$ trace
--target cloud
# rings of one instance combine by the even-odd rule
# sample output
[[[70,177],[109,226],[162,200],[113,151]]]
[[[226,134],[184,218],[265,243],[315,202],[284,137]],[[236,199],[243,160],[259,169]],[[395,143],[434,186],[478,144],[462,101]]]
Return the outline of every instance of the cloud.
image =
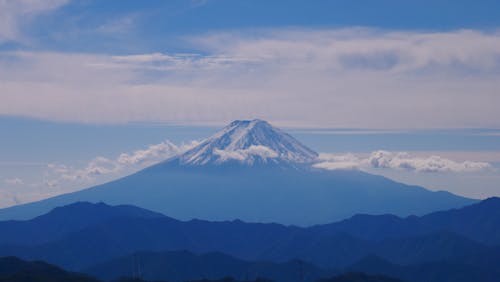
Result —
[[[408,32],[359,28],[355,29],[311,30],[295,30],[285,29],[265,31],[251,35],[244,33],[217,33],[188,38],[189,43],[201,50],[199,54],[158,53],[114,55],[43,52],[0,52],[0,114],[27,116],[51,120],[102,123],[115,123],[135,121],[157,121],[188,124],[224,124],[231,120],[258,117],[269,120],[280,126],[371,128],[397,128],[500,127],[500,101],[498,76],[500,72],[500,33],[463,30],[444,32]]]
[[[219,158],[222,162],[228,160],[234,160],[241,161],[245,160],[246,156],[246,155],[239,151],[235,150],[226,150],[214,149],[213,153],[218,156],[219,156]]]
[[[12,166],[42,166],[41,175],[37,176],[26,177],[22,179],[15,177],[0,179],[4,185],[0,190],[0,206],[1,208],[23,203],[32,202],[66,193],[77,191],[87,187],[112,180],[132,173],[136,171],[174,156],[187,150],[198,144],[198,141],[193,141],[176,145],[167,140],[166,141],[148,146],[145,148],[123,153],[114,158],[99,156],[94,158],[87,162],[80,165],[69,165],[58,163],[47,164],[43,163],[8,162],[0,163],[0,165]]]
[[[278,154],[273,150],[265,146],[261,145],[252,145],[246,149],[242,150],[244,152],[249,155],[253,155],[258,156],[264,158],[277,158],[278,156]]]
[[[466,173],[483,171],[493,168],[488,162],[481,162],[467,161],[459,162],[438,156],[416,157],[404,152],[392,152],[379,150],[373,152],[368,156],[360,156],[352,154],[339,155],[333,154],[320,154],[320,161],[313,167],[331,170],[342,169],[356,169],[373,168],[390,169],[411,171],[427,173],[449,172],[456,173]]]
[[[460,30],[448,32],[416,32],[379,30],[367,28],[350,28],[346,29],[319,30],[274,30],[263,32],[257,36],[246,36],[242,33],[218,33],[192,39],[197,43],[216,53],[256,59],[284,66],[301,68],[306,65],[317,70],[341,70],[388,71],[397,72],[421,70],[431,67],[437,69],[449,68],[457,69],[462,66],[485,70],[497,69],[499,62],[499,49],[500,38],[498,32],[488,33],[471,30]]]
[[[72,181],[89,181],[94,179],[95,177],[107,174],[118,172],[120,168],[114,161],[103,157],[97,157],[90,161],[84,168],[78,169],[69,168],[64,165],[59,165],[49,164],[49,168],[53,169],[53,171],[60,174],[61,180]]]
[[[111,159],[100,156],[93,159],[82,168],[69,167],[63,164],[48,164],[49,174],[45,183],[49,187],[57,187],[64,183],[78,182],[86,184],[95,182],[99,178],[109,176],[117,177],[128,173],[132,170],[137,170],[167,159],[187,150],[199,143],[195,141],[177,146],[168,140],[157,144],[149,145],[146,149],[137,150],[130,153],[122,153],[116,159]]]
[[[246,149],[230,150],[225,150],[215,149],[214,154],[219,156],[219,161],[222,162],[229,160],[246,161],[252,162],[255,157],[262,158],[260,159],[266,160],[272,158],[277,158],[278,154],[273,150],[265,146],[261,145],[252,145]]]
[[[181,149],[174,144],[169,141],[166,141],[161,143],[149,146],[146,150],[139,150],[135,151],[131,154],[124,153],[119,156],[117,163],[121,165],[129,165],[164,159],[180,153]]]
[[[346,169],[347,170],[359,169],[365,162],[354,154],[329,154],[321,153],[319,156],[319,162],[313,165],[313,167],[325,169],[330,170]]]
[[[24,40],[22,32],[22,24],[28,22],[34,17],[40,14],[59,8],[68,2],[68,0],[42,0],[44,1],[36,0],[2,0],[0,3],[0,44],[4,42]]]
[[[490,164],[483,162],[475,162],[471,161],[457,162],[437,156],[430,156],[425,158],[413,157],[407,153],[401,152],[396,153],[384,151],[376,151],[371,154],[369,158],[370,165],[375,168],[387,168],[409,170],[420,172],[475,172],[491,168]]]
[[[149,53],[151,54],[144,54],[112,56],[110,62],[99,64],[93,64],[97,67],[113,69],[114,68],[131,69],[142,71],[174,72],[172,71],[182,72],[192,75],[201,71],[216,70],[224,70],[240,68],[249,64],[261,62],[259,58],[247,58],[235,56],[221,55],[177,54]]]

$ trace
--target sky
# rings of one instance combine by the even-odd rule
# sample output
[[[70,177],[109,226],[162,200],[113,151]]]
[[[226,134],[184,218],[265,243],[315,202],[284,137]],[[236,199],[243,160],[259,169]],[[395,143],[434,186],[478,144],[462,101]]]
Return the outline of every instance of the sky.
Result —
[[[500,3],[496,1],[456,1],[344,0],[323,1],[221,0],[120,1],[102,0],[0,0],[0,191],[0,207],[6,207],[84,188],[123,176],[187,149],[233,120],[261,118],[285,130],[321,154],[323,169],[361,169],[407,183],[422,185],[433,190],[444,190],[474,198],[500,196],[500,47]]]

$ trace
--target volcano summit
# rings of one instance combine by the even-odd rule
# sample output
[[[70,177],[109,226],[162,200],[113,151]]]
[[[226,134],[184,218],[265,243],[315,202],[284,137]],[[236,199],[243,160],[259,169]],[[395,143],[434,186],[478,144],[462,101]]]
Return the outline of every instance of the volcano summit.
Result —
[[[274,127],[265,121],[261,120],[244,121],[235,121],[194,148],[178,157],[181,164],[186,165],[194,165],[221,164],[227,162],[241,163],[246,165],[263,164],[305,164],[314,162],[317,158],[318,154],[305,146],[289,135]]]

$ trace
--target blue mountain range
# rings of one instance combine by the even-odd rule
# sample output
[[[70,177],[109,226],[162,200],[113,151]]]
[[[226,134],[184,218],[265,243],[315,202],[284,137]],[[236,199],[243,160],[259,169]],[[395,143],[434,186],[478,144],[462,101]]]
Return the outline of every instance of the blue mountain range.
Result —
[[[277,224],[247,223],[238,220],[217,222],[199,220],[181,221],[134,206],[111,206],[101,203],[96,204],[81,202],[57,208],[46,214],[27,221],[0,221],[0,256],[15,256],[28,260],[42,260],[66,269],[86,273],[98,278],[109,280],[124,276],[131,276],[133,267],[142,269],[142,277],[152,280],[182,281],[205,278],[217,279],[228,275],[240,279],[248,278],[252,280],[260,275],[278,282],[310,281],[348,271],[382,274],[414,282],[460,282],[464,281],[493,282],[498,278],[500,257],[500,198],[492,198],[458,209],[435,212],[421,217],[413,216],[403,218],[392,215],[375,216],[359,215],[338,222],[304,228]],[[305,280],[301,280],[299,271],[304,271]]]

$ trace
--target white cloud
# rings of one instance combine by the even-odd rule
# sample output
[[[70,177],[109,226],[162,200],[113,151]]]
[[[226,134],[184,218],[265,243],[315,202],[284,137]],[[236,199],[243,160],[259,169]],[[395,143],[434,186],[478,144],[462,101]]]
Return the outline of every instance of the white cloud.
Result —
[[[273,150],[265,146],[261,145],[252,145],[246,149],[242,150],[244,152],[249,155],[253,155],[258,156],[264,158],[277,158],[278,156],[278,154]]]
[[[258,157],[264,160],[271,158],[277,158],[278,154],[273,150],[265,146],[261,145],[252,145],[246,149],[230,150],[225,150],[215,149],[214,154],[219,156],[219,160],[222,162],[229,160],[246,161],[252,161],[254,157]]]
[[[56,9],[67,3],[68,0],[0,0],[0,43],[7,41],[15,41],[24,40],[22,33],[22,24],[27,22],[37,15]]]
[[[246,156],[246,155],[241,152],[237,150],[226,150],[214,149],[213,153],[218,156],[219,156],[220,161],[224,162],[225,161],[230,160],[234,160],[241,161],[245,160]]]
[[[113,56],[112,59],[116,61],[118,63],[150,63],[154,62],[171,61],[175,61],[176,57],[172,55],[168,55],[161,53],[151,53],[149,54],[128,55],[124,56]]]
[[[458,162],[437,156],[430,156],[425,158],[419,157],[413,157],[407,153],[401,152],[396,153],[384,151],[376,151],[371,154],[369,158],[370,164],[375,168],[387,168],[407,170],[413,170],[419,172],[474,172],[492,168],[490,164],[483,162],[476,162],[470,161]]]
[[[225,70],[237,68],[253,63],[258,63],[262,61],[257,58],[247,58],[230,55],[210,55],[188,54],[176,54],[151,53],[149,54],[144,54],[113,56],[109,62],[98,64],[93,64],[93,66],[104,68],[115,69],[119,68],[124,69],[130,69],[146,71],[152,71],[166,72],[177,71],[186,72],[190,74],[197,73],[201,71]]]
[[[330,170],[347,169],[347,170],[358,169],[363,165],[363,160],[357,156],[353,154],[331,154],[321,153],[319,156],[319,162],[313,165],[314,167],[319,168]]]
[[[465,173],[483,171],[493,168],[488,162],[461,161],[463,162],[455,161],[435,155],[423,157],[419,156],[413,156],[405,152],[392,152],[379,150],[372,152],[369,156],[365,156],[350,154],[320,154],[320,162],[316,163],[313,167],[331,170],[340,169],[353,169],[376,168],[401,170],[432,173],[441,172]]]
[[[116,56],[110,55],[31,52],[0,52],[0,114],[29,116],[46,119],[83,122],[163,121],[177,123],[204,124],[224,124],[230,120],[257,117],[270,120],[277,125],[327,127],[372,128],[408,128],[485,127],[494,128],[500,126],[500,100],[498,75],[500,71],[500,33],[464,30],[447,32],[401,32],[366,29],[345,29],[341,30],[269,31],[253,37],[240,33],[213,34],[190,39],[192,43],[210,55],[153,53]]]
[[[79,182],[85,184],[93,183],[101,177],[112,176],[117,177],[148,166],[167,159],[185,151],[199,143],[195,141],[177,146],[167,140],[161,143],[151,145],[145,149],[137,150],[130,153],[122,153],[116,159],[111,159],[100,156],[93,159],[82,168],[69,167],[62,164],[48,164],[49,173],[45,182],[48,187],[57,187],[64,183]]]
[[[160,160],[179,154],[181,149],[174,144],[169,141],[166,141],[161,143],[149,146],[146,150],[137,150],[130,154],[124,153],[119,156],[116,162],[121,165],[130,165],[147,162]]]
[[[486,33],[470,30],[461,30],[449,32],[408,32],[376,30],[365,28],[350,28],[318,31],[310,30],[298,30],[294,31],[280,30],[264,32],[259,36],[249,37],[241,33],[221,33],[193,39],[196,43],[201,44],[216,53],[264,60],[271,63],[301,68],[306,65],[322,70],[343,70],[358,69],[367,71],[376,70],[388,70],[396,72],[417,70],[429,67],[438,68],[466,66],[481,69],[489,69],[498,67],[500,37],[498,32]]]
[[[90,161],[87,166],[81,169],[74,169],[68,168],[63,165],[55,166],[55,172],[59,172],[62,180],[73,181],[87,181],[92,180],[96,177],[107,174],[118,172],[120,168],[114,161],[103,157],[97,157]],[[54,167],[54,165],[49,165],[49,168]]]

